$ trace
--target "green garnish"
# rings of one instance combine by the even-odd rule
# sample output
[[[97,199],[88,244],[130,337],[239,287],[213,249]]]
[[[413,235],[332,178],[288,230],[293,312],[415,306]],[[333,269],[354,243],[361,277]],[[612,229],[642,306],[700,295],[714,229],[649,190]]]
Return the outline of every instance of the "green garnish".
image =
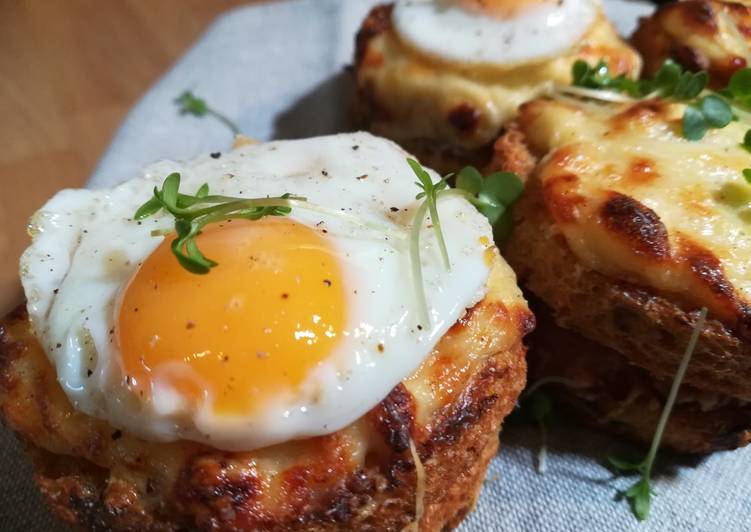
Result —
[[[685,111],[683,119],[683,136],[689,140],[701,140],[710,128],[721,129],[727,126],[733,119],[733,113],[729,104],[721,97],[714,94],[710,94],[693,104],[689,104]]]
[[[583,60],[577,60],[572,67],[573,86],[603,90],[611,90],[617,92],[624,92],[634,97],[640,97],[642,94],[642,89],[639,82],[629,79],[623,74],[616,77],[612,76],[606,63],[601,61],[593,67]]]
[[[294,202],[305,201],[305,198],[297,197],[288,194],[275,198],[263,198],[251,199],[209,195],[208,183],[204,185],[193,195],[179,193],[180,173],[171,173],[164,181],[161,189],[155,186],[153,197],[141,206],[134,215],[135,220],[142,220],[155,214],[162,209],[174,215],[176,238],[172,241],[171,250],[183,268],[195,274],[205,274],[218,264],[207,257],[199,250],[195,240],[206,225],[234,219],[257,220],[267,216],[284,216],[290,213]]]
[[[741,145],[745,150],[751,153],[751,129],[749,129],[746,133],[744,137],[744,139]]]
[[[747,68],[742,68],[734,73],[729,80],[728,86],[725,92],[736,104],[746,109],[751,109],[751,69]]]
[[[407,161],[411,168],[418,178],[419,181],[414,183],[422,190],[416,197],[416,199],[425,199],[424,203],[430,213],[432,223],[439,246],[445,269],[450,272],[450,262],[440,222],[437,206],[437,198],[440,192],[446,190],[448,186],[447,179],[449,175],[434,184],[431,177],[415,159],[408,158]],[[422,220],[417,220],[417,216],[415,225],[422,226]]]
[[[686,103],[686,108],[682,120],[682,135],[689,141],[700,141],[710,129],[722,129],[741,117],[747,119],[751,118],[751,68],[742,68],[732,75],[726,89],[717,92],[706,90],[709,78],[707,72],[692,73],[684,70],[675,62],[667,60],[653,78],[636,81],[628,79],[625,75],[612,76],[606,63],[602,60],[594,67],[579,59],[572,67],[572,87],[559,87],[561,93],[613,102],[629,102],[642,99],[660,97]],[[751,153],[751,129],[746,134],[741,146]],[[751,183],[744,170],[744,178]]]
[[[236,124],[225,115],[209,106],[205,100],[196,96],[190,91],[185,90],[175,101],[179,109],[180,114],[187,114],[198,117],[212,116],[218,120],[224,125],[230,129],[233,135],[239,134],[240,130]]]
[[[484,178],[476,168],[470,166],[464,168],[457,173],[456,184],[457,190],[464,192],[464,196],[483,214],[487,217],[494,230],[494,236],[497,243],[503,243],[510,234],[512,226],[511,212],[510,208],[521,195],[524,189],[524,184],[516,174],[509,172],[495,172]]]
[[[607,63],[601,60],[594,68],[582,60],[577,60],[572,68],[572,84],[577,87],[625,93],[634,98],[638,99],[656,97],[670,98],[681,101],[691,100],[699,96],[706,87],[709,79],[706,72],[693,73],[682,69],[679,65],[671,60],[665,62],[652,79],[634,81],[622,74],[615,77],[610,73]]]
[[[134,219],[140,221],[153,215],[163,209],[174,216],[176,237],[171,246],[174,255],[185,269],[195,274],[205,274],[218,264],[203,255],[197,246],[195,239],[206,225],[237,219],[258,220],[267,216],[286,216],[295,208],[340,218],[374,231],[378,231],[397,239],[404,238],[402,233],[394,232],[392,228],[359,218],[337,210],[328,208],[308,202],[306,198],[287,194],[278,197],[248,198],[214,195],[209,195],[208,184],[202,185],[194,195],[179,193],[180,173],[171,173],[164,181],[161,189],[155,186],[152,198],[143,204],[135,213]],[[164,235],[163,231],[154,233]]]
[[[665,429],[676,399],[680,387],[692,356],[696,348],[700,334],[704,327],[708,313],[707,309],[703,307],[695,324],[688,344],[676,374],[666,402],[657,425],[650,449],[645,459],[641,462],[635,463],[612,457],[608,457],[609,463],[621,474],[637,473],[642,477],[623,494],[631,503],[632,510],[638,520],[643,521],[649,516],[651,505],[651,498],[653,493],[650,483],[652,470],[662,438]]]
[[[429,174],[415,159],[406,159],[419,181],[415,183],[422,191],[415,198],[424,200],[415,213],[410,234],[410,259],[416,299],[418,303],[418,322],[425,325],[430,323],[420,257],[420,234],[426,216],[429,212],[446,270],[450,270],[450,262],[440,222],[437,203],[439,197],[445,194],[459,194],[475,206],[489,221],[494,230],[496,241],[503,241],[497,236],[506,237],[511,229],[510,206],[516,201],[523,191],[523,183],[519,177],[510,172],[496,172],[484,178],[475,167],[465,167],[457,174],[455,190],[448,187],[448,181],[453,175],[449,174],[434,184]]]
[[[639,99],[660,97],[688,103],[682,121],[683,136],[689,140],[701,140],[710,128],[720,129],[725,127],[734,119],[730,103],[723,97],[718,94],[709,94],[702,98],[699,97],[706,89],[709,77],[706,72],[693,73],[682,69],[678,64],[670,60],[666,61],[653,78],[639,81],[630,80],[624,75],[612,76],[606,63],[602,61],[594,67],[590,67],[586,62],[580,60],[576,62],[572,68],[573,85],[584,88],[610,91],[627,94],[633,98]]]
[[[430,211],[431,219],[446,270],[450,270],[450,261],[445,243],[438,213],[437,203],[438,197],[448,189],[447,176],[434,184],[429,174],[416,160],[408,158],[407,162],[417,177],[419,181],[415,183],[422,191],[415,198],[424,200],[418,208],[413,219],[410,234],[410,257],[411,271],[417,304],[417,319],[420,326],[430,324],[430,319],[425,291],[420,254],[420,235],[426,215]]]

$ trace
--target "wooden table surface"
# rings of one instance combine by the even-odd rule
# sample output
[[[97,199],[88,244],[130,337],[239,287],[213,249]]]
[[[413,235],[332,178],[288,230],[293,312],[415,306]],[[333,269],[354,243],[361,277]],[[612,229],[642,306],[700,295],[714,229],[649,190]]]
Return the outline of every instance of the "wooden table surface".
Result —
[[[4,313],[22,299],[18,274],[18,257],[29,241],[24,229],[30,215],[60,188],[82,185],[128,110],[145,91],[186,49],[220,12],[249,1],[235,0],[0,0],[0,200],[0,312]]]

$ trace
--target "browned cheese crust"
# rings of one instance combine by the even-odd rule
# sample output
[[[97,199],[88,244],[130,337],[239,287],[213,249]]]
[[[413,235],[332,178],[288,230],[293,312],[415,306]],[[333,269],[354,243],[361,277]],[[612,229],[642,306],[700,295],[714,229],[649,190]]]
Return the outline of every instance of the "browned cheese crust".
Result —
[[[687,0],[661,6],[652,16],[643,18],[631,40],[644,59],[644,74],[651,77],[667,59],[672,59],[687,69],[694,71],[705,70],[709,72],[712,87],[724,87],[732,74],[737,70],[747,66],[751,58],[751,6],[749,2],[733,2],[710,0]]]
[[[536,309],[544,325],[532,339],[530,355],[530,382],[545,376],[563,376],[579,382],[580,386],[559,390],[590,422],[611,427],[645,442],[650,440],[664,397],[685,350],[703,304],[711,310],[686,376],[675,420],[669,426],[664,444],[680,451],[698,453],[746,445],[751,438],[751,355],[748,305],[738,288],[730,281],[720,259],[715,255],[723,240],[711,249],[682,234],[675,238],[674,215],[670,223],[644,204],[645,190],[661,191],[659,180],[679,179],[667,175],[671,157],[678,160],[703,149],[680,138],[676,108],[652,100],[608,111],[596,104],[562,100],[537,100],[523,105],[513,131],[496,142],[495,168],[519,170],[528,182],[524,196],[514,208],[515,230],[504,254],[519,276],[522,286],[541,301]],[[697,212],[683,211],[683,217],[710,217],[708,200],[689,197],[686,204]],[[689,175],[680,174],[680,187],[699,195]],[[662,290],[649,281],[674,279],[673,290]],[[669,192],[667,201],[681,206],[683,199]],[[655,195],[649,203],[663,205]],[[661,154],[654,160],[649,153]]]
[[[364,21],[357,35],[354,70],[357,86],[357,101],[354,112],[357,125],[394,140],[439,172],[448,173],[468,164],[483,166],[492,153],[492,144],[507,121],[513,117],[519,104],[537,96],[553,83],[569,83],[572,64],[579,58],[593,63],[604,58],[613,72],[637,76],[641,67],[640,59],[634,50],[620,39],[605,15],[600,15],[587,33],[574,48],[553,59],[506,67],[487,65],[476,66],[449,62],[422,53],[401,40],[392,23],[392,3],[374,7]]]
[[[413,441],[425,470],[424,510],[418,529],[430,531],[454,528],[472,508],[483,482],[487,465],[497,449],[499,428],[525,384],[526,366],[523,339],[535,322],[515,284],[513,273],[497,256],[487,296],[450,329],[416,373],[395,388],[377,407],[350,426],[331,435],[277,445],[252,452],[227,452],[188,442],[159,443],[143,441],[73,409],[56,380],[54,370],[30,330],[26,313],[20,309],[0,323],[0,408],[7,423],[18,432],[34,462],[38,484],[58,518],[85,530],[272,530],[276,531],[371,530],[402,530],[415,519],[417,474],[409,443]]]

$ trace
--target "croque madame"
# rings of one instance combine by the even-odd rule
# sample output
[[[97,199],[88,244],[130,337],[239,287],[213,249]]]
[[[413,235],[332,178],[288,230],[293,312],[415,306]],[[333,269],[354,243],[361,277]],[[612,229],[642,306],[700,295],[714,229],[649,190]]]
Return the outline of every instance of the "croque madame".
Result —
[[[498,141],[495,164],[527,176],[527,189],[514,210],[515,228],[505,254],[531,297],[540,325],[530,343],[530,381],[553,376],[567,379],[570,385],[550,384],[551,392],[591,422],[646,442],[650,441],[665,398],[702,307],[709,308],[709,319],[702,333],[662,443],[682,452],[701,453],[746,445],[751,439],[751,277],[749,273],[751,188],[742,175],[751,158],[741,146],[747,127],[735,121],[723,129],[711,129],[700,142],[683,138],[681,121],[686,105],[658,99],[626,103],[604,103],[561,96],[524,103],[510,134]]]
[[[524,337],[535,324],[510,269],[492,243],[489,222],[467,202],[453,195],[437,199],[452,270],[443,268],[432,221],[423,222],[418,258],[427,291],[428,322],[418,319],[406,238],[418,204],[406,153],[389,141],[361,133],[245,146],[216,157],[205,156],[188,163],[166,161],[112,190],[63,191],[32,219],[33,243],[23,258],[22,274],[28,302],[0,323],[0,406],[4,419],[20,436],[34,464],[36,481],[59,519],[88,530],[401,530],[410,525],[434,532],[456,526],[473,506],[498,445],[498,431],[526,382]],[[202,233],[172,245],[175,218],[184,224],[195,212]],[[157,196],[133,216],[155,187]]]

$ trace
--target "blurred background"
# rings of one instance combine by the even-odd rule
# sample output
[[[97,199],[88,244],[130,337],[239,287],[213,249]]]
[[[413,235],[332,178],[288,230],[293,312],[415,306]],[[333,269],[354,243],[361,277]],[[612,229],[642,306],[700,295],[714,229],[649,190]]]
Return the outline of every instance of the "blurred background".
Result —
[[[29,241],[24,230],[28,218],[52,194],[63,187],[80,186],[85,182],[118,125],[135,102],[189,47],[216,16],[228,9],[259,0],[0,0],[0,184],[0,313],[4,313],[22,300],[17,271],[18,257]]]

